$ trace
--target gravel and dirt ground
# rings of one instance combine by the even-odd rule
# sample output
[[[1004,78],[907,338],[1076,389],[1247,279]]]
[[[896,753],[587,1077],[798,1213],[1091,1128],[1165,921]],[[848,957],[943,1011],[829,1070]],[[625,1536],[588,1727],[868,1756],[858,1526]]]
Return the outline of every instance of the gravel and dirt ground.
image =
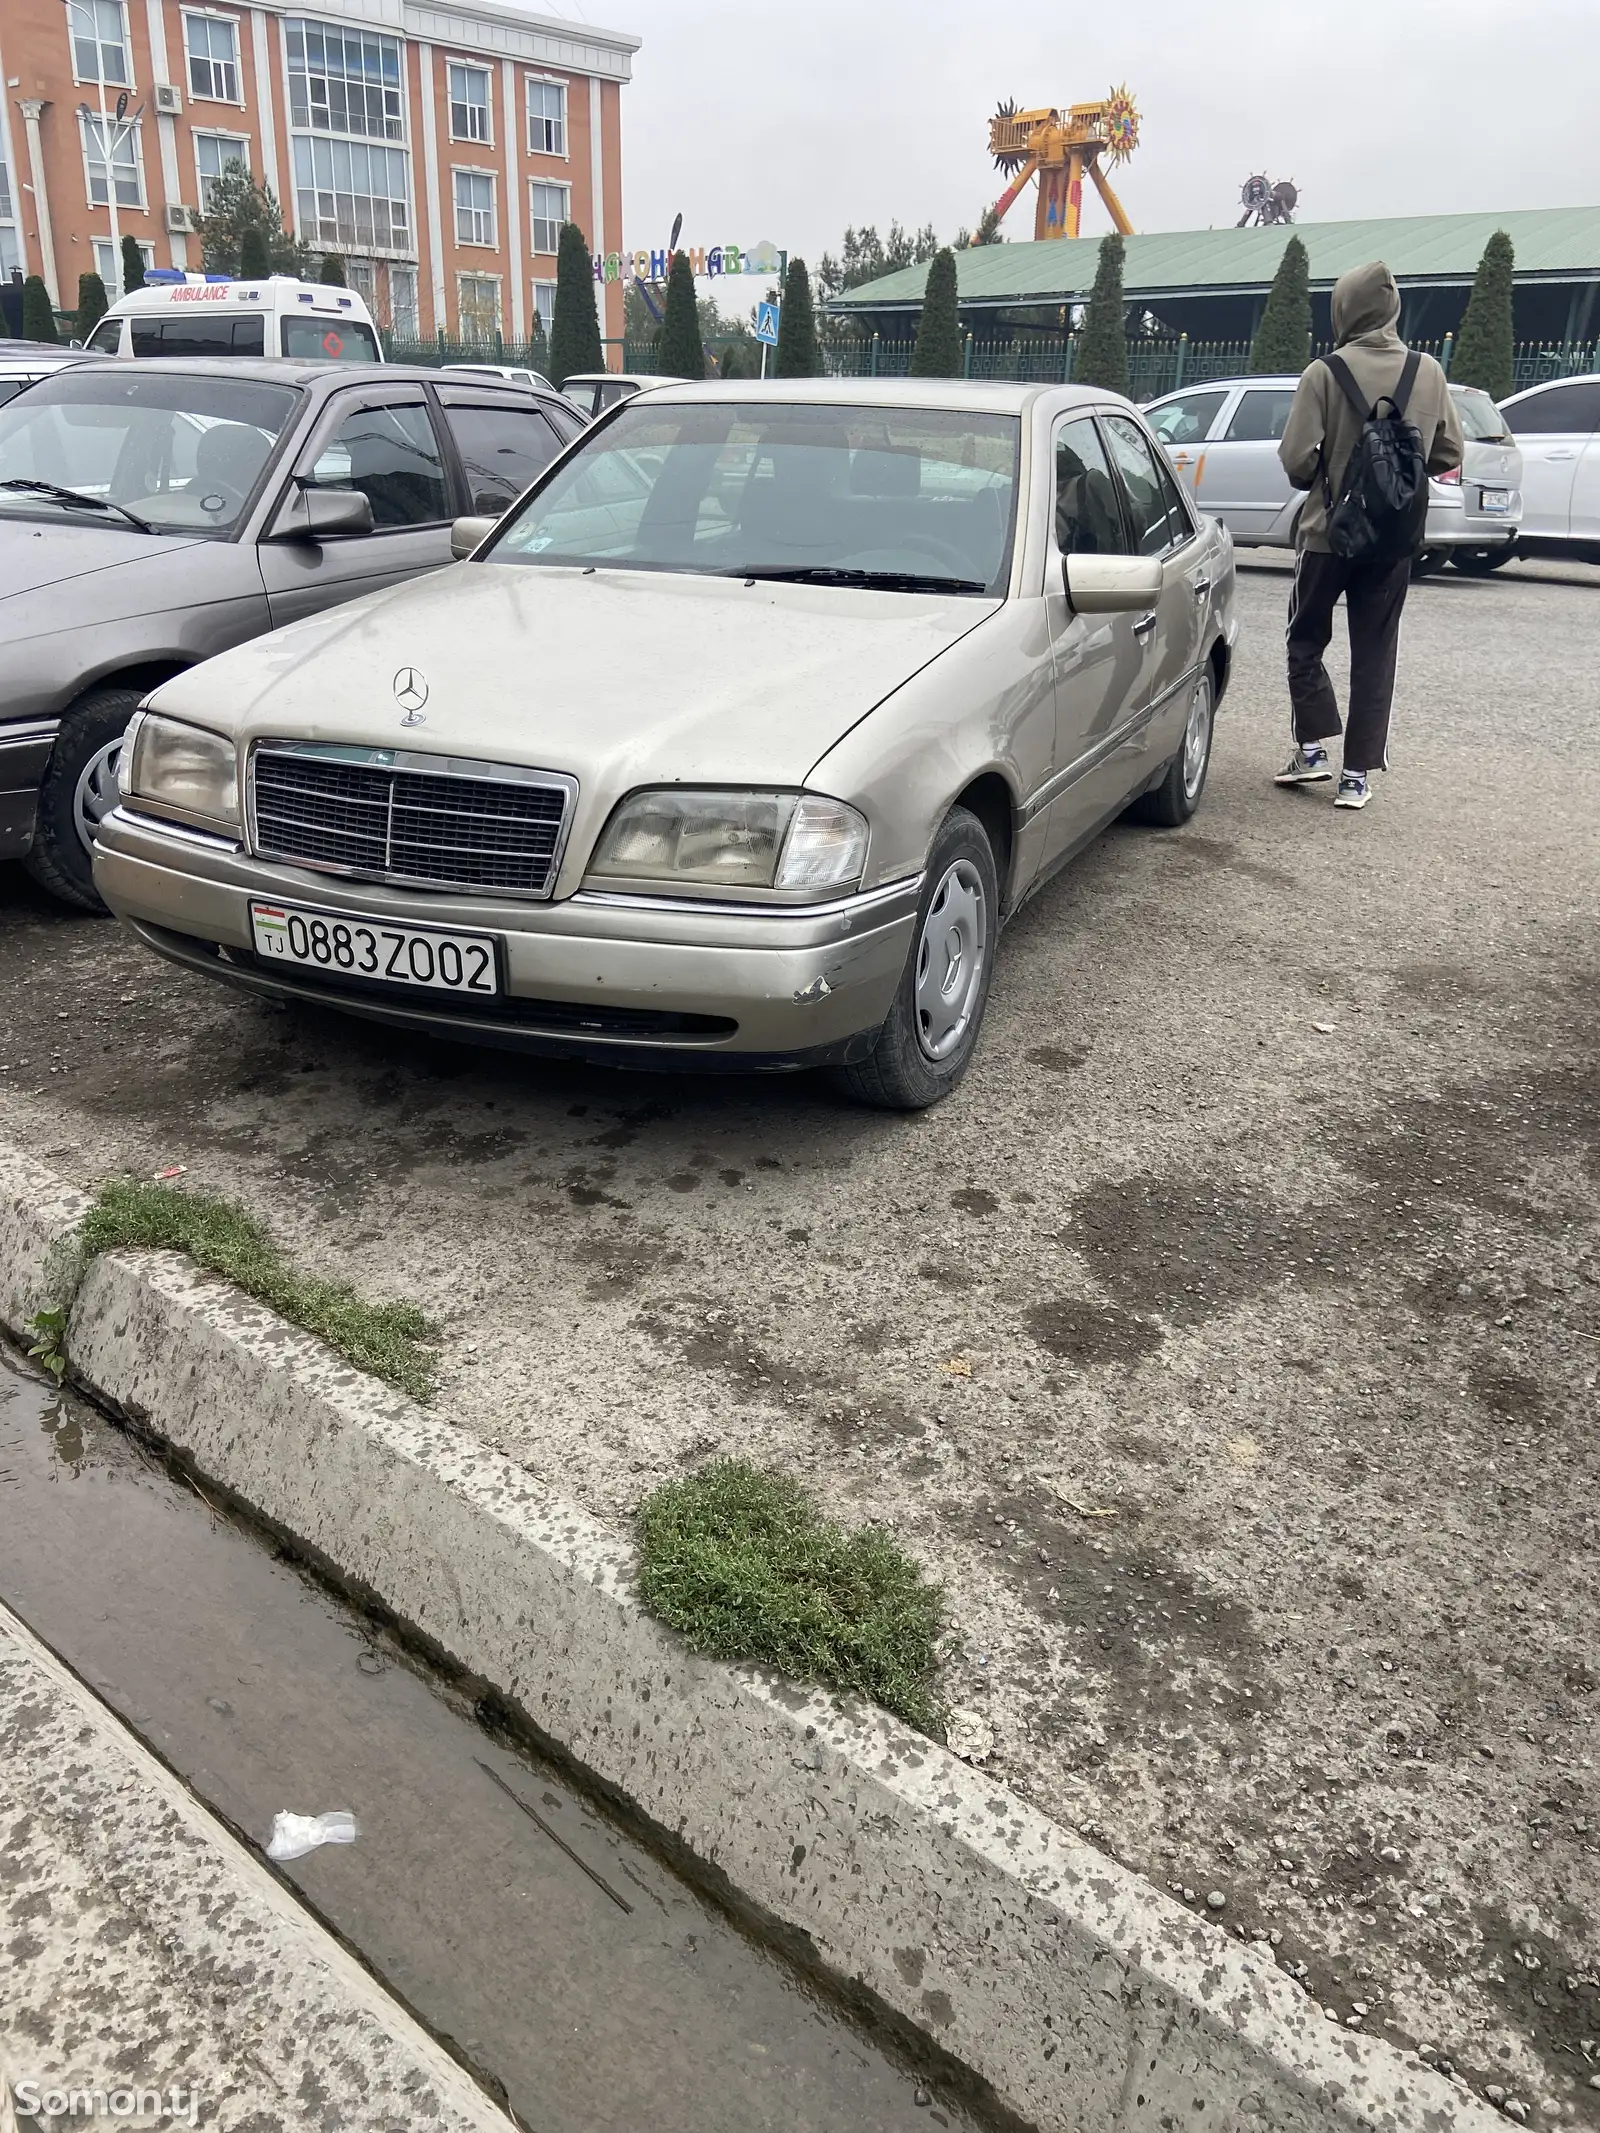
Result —
[[[0,872],[0,1129],[80,1182],[177,1165],[263,1214],[311,1265],[420,1302],[448,1327],[440,1409],[618,1524],[649,1486],[714,1452],[739,1451],[805,1476],[839,1514],[887,1521],[947,1582],[956,1637],[947,1672],[954,1743],[1053,1814],[1244,1935],[1263,1935],[1335,2020],[1426,2046],[1528,2123],[1600,2126],[1600,1543],[1600,1071],[1600,753],[1594,729],[1600,571],[1527,564],[1488,581],[1426,580],[1408,609],[1392,771],[1362,816],[1269,784],[1287,740],[1279,673],[1286,570],[1270,561],[1242,571],[1243,641],[1204,810],[1180,833],[1119,828],[1029,906],[1006,936],[979,1062],[954,1100],[914,1121],[853,1112],[819,1083],[638,1078],[424,1045],[327,1015],[267,1008],[156,963],[106,923],[65,914]]]

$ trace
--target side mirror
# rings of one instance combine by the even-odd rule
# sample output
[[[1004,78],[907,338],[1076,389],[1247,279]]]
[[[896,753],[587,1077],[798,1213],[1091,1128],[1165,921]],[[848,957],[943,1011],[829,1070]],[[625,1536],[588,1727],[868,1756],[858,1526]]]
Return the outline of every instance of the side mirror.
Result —
[[[1074,611],[1085,614],[1144,612],[1156,605],[1162,589],[1162,567],[1160,559],[1121,555],[1071,554],[1063,559],[1064,589]]]
[[[497,525],[499,519],[489,516],[464,516],[454,521],[451,531],[451,557],[458,561],[467,559]]]
[[[369,534],[375,530],[371,502],[361,491],[304,487],[290,500],[273,537],[285,540],[318,542],[334,537]]]

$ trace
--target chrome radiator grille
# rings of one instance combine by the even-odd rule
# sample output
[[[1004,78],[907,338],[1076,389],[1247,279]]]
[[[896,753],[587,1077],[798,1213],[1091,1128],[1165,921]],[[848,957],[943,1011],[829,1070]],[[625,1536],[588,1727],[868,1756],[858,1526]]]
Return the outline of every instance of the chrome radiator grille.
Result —
[[[576,790],[575,781],[554,773],[383,749],[263,743],[252,754],[252,842],[257,853],[327,870],[429,886],[545,897],[551,893]]]

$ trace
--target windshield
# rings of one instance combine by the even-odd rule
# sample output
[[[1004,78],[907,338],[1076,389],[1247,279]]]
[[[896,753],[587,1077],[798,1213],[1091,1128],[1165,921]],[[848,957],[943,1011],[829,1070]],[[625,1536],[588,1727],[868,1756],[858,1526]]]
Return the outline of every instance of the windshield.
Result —
[[[239,380],[152,374],[127,365],[70,369],[44,380],[0,411],[0,512],[45,514],[126,527],[123,510],[156,531],[223,536],[232,530],[300,396],[290,388]],[[15,481],[48,484],[88,500],[88,507],[32,489],[4,486]]]
[[[491,552],[497,564],[585,565],[885,584],[894,589],[996,592],[1005,581],[1010,555],[1020,433],[1018,417],[929,409],[760,401],[667,404],[642,395],[569,456],[517,514]]]
[[[1474,389],[1459,389],[1453,393],[1466,441],[1512,441],[1504,416],[1487,393]]]
[[[375,335],[367,325],[346,318],[331,322],[325,317],[284,315],[281,324],[281,353],[288,360],[373,364],[382,360]]]

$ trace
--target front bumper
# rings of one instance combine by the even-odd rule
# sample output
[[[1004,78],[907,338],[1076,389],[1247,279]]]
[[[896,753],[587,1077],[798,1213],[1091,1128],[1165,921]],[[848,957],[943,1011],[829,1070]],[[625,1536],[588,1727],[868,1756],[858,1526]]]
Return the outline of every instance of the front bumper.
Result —
[[[38,792],[50,762],[59,722],[53,718],[0,725],[0,859],[21,858],[32,848]]]
[[[921,878],[805,909],[582,893],[564,901],[533,905],[359,883],[255,859],[224,842],[178,831],[120,807],[101,823],[95,859],[95,883],[108,905],[147,945],[173,960],[262,995],[315,1002],[419,1032],[537,1053],[646,1064],[784,1068],[862,1056],[886,1017],[910,951]],[[254,953],[249,911],[252,896],[363,918],[490,931],[502,940],[506,995],[492,1004],[369,984],[260,961]]]

